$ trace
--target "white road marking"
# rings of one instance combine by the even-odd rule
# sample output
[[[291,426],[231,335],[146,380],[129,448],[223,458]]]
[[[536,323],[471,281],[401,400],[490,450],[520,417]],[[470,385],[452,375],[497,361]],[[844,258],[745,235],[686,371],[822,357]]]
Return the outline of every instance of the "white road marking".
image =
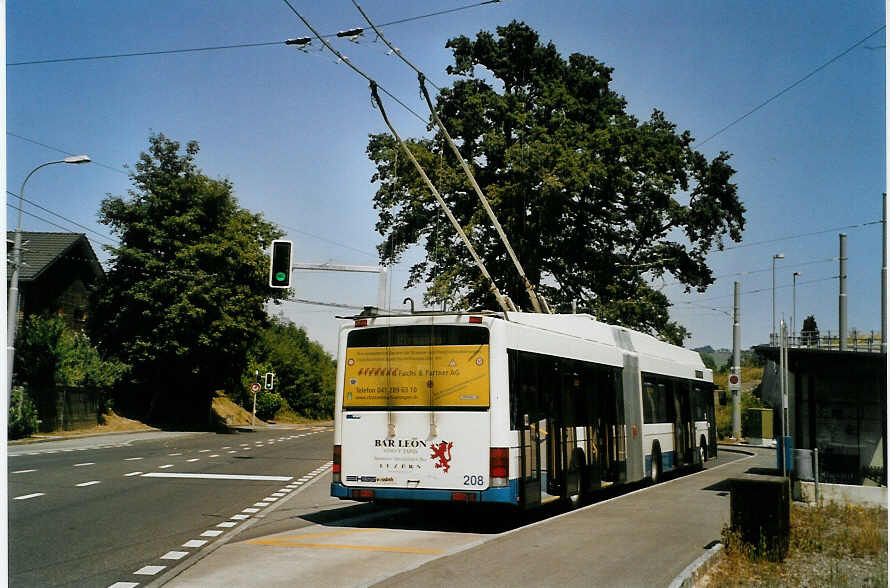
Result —
[[[175,452],[177,453],[171,453],[167,455],[169,456],[179,456],[183,454],[180,452]]]
[[[25,470],[21,470],[10,472],[14,474],[28,473],[38,471],[35,469],[27,469]]]
[[[116,582],[107,588],[135,588],[140,584],[133,582]]]
[[[177,560],[181,559],[189,554],[189,552],[181,551],[170,551],[159,558],[165,560]]]
[[[216,537],[223,533],[223,531],[217,530],[207,530],[201,534],[201,536],[212,537]]]
[[[167,567],[168,566],[146,566],[134,572],[134,574],[141,575],[155,575]]]
[[[144,474],[143,477],[178,478],[207,479],[247,480],[260,481],[288,481],[293,478],[286,476],[241,475],[239,474],[213,474],[191,473],[177,473],[153,472]]]
[[[213,458],[219,457],[219,454],[212,454],[208,457]]]
[[[232,515],[230,518],[233,520],[246,520],[246,519],[250,518],[250,516],[246,514],[235,514],[237,515]]]
[[[205,453],[211,451],[208,449],[203,449],[198,451],[201,453]]]
[[[235,450],[229,450],[228,453],[231,454],[238,452]]]
[[[142,457],[132,457],[130,458],[125,458],[125,461],[132,461],[145,459]]]
[[[229,528],[236,526],[237,524],[236,522],[228,521],[217,524],[216,527]]]
[[[225,446],[220,449],[229,449],[232,447],[230,446]]]
[[[199,458],[194,458],[186,460],[188,462],[194,462],[199,461]]]
[[[269,496],[263,499],[265,501],[269,502],[273,502],[278,500],[278,498]]]
[[[269,503],[267,502],[257,502],[259,503],[254,503],[253,507],[259,507],[263,508],[269,506]]]
[[[32,494],[25,495],[19,496],[14,498],[14,500],[24,500],[41,496],[45,495],[45,493],[34,493]]]
[[[81,484],[76,484],[77,487],[84,487],[99,484],[102,482],[98,481],[88,481],[90,482],[79,483]]]
[[[124,477],[129,477],[139,475],[140,475],[144,472],[138,471],[134,471],[136,472],[131,472],[124,475]]]
[[[286,495],[285,493],[281,492],[275,492],[277,493],[273,493],[271,496],[280,498]]]
[[[160,468],[158,469],[166,469],[174,466],[172,465],[174,464],[166,464],[158,467]]]
[[[258,508],[246,508],[241,512],[249,513],[251,514],[259,512],[260,509]]]
[[[181,546],[191,548],[201,547],[209,542],[205,540],[189,540]]]
[[[84,463],[74,464],[73,467],[81,467],[86,466],[95,465],[95,462],[86,462]]]

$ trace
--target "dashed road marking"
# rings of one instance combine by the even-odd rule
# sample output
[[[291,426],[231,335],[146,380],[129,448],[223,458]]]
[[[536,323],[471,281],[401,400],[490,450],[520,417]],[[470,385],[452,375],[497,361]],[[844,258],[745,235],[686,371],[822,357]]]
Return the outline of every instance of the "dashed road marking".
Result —
[[[132,461],[145,459],[142,457],[132,457],[130,458],[125,458],[125,461]]]
[[[220,523],[216,525],[217,527],[226,528],[231,528],[237,525],[237,523],[232,521],[226,521]]]
[[[208,449],[203,449],[198,451],[200,452],[198,453],[204,453],[212,451]]]
[[[136,588],[139,584],[135,582],[116,582],[107,588]]]
[[[136,472],[131,472],[124,475],[124,477],[129,477],[139,475],[140,475],[144,472],[138,471],[134,471]]]
[[[100,484],[102,482],[98,481],[88,481],[90,482],[79,483],[81,484],[76,484],[77,487],[83,487]]]
[[[259,512],[260,509],[258,508],[246,508],[241,511],[243,512],[251,514]]]
[[[159,469],[166,469],[174,466],[172,465],[174,464],[167,464],[159,466]]]
[[[166,568],[168,566],[145,566],[134,572],[134,574],[139,575],[155,575]]]
[[[170,551],[159,558],[165,560],[178,560],[183,558],[189,554],[189,552],[183,551]]]
[[[95,465],[95,462],[86,462],[84,463],[74,464],[73,467],[79,467]]]
[[[213,458],[219,457],[219,454],[212,454],[208,457]]]
[[[169,456],[179,456],[183,454],[180,452],[175,452],[177,453],[171,453],[167,455]]]
[[[35,493],[26,495],[19,496],[14,498],[14,500],[25,500],[45,495],[45,493]]]
[[[24,470],[20,470],[11,472],[11,473],[16,474],[28,473],[38,471],[35,469],[28,469]]]
[[[199,461],[200,458],[192,458],[185,461],[192,463],[190,462],[193,462]]]
[[[224,532],[220,530],[207,530],[201,534],[201,536],[212,537],[216,537],[222,534]]]
[[[193,539],[188,541],[182,545],[183,547],[194,548],[201,547],[209,542],[206,540],[197,540]]]
[[[250,518],[250,516],[246,514],[235,514],[237,515],[232,515],[230,518],[233,520],[245,520]]]

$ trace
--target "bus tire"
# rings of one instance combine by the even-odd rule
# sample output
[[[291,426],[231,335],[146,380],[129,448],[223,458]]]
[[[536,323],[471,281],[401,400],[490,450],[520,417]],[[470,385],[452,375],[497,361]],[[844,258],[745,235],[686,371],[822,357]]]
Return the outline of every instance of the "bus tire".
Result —
[[[651,462],[650,479],[653,484],[656,484],[660,482],[662,478],[662,457],[659,443],[656,440],[653,444],[651,455]]]

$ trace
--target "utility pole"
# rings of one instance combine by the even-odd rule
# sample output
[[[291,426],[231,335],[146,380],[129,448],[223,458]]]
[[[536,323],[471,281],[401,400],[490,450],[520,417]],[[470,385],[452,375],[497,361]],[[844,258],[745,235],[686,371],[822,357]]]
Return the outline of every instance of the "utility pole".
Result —
[[[737,439],[741,438],[740,371],[740,347],[741,343],[740,332],[740,282],[734,281],[734,288],[733,329],[733,366],[729,377],[730,381],[734,375],[738,379],[734,387],[730,382],[730,388],[732,392],[733,422],[733,437]]]
[[[887,194],[883,192],[882,233],[882,249],[883,255],[882,260],[881,283],[881,352],[886,354],[887,350],[887,254]]]
[[[846,339],[847,333],[847,295],[846,272],[847,252],[846,233],[840,233],[839,238],[839,337],[839,351],[846,351],[847,345]]]

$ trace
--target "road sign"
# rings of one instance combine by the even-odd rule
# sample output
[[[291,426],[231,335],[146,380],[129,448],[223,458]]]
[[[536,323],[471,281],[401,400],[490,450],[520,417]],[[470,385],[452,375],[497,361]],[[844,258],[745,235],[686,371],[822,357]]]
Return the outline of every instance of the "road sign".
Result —
[[[737,373],[730,373],[728,380],[728,386],[730,391],[740,391],[741,379]]]
[[[261,390],[261,386],[259,383],[255,382],[256,383],[251,384],[250,388],[251,392],[255,393],[255,394],[259,392]]]

